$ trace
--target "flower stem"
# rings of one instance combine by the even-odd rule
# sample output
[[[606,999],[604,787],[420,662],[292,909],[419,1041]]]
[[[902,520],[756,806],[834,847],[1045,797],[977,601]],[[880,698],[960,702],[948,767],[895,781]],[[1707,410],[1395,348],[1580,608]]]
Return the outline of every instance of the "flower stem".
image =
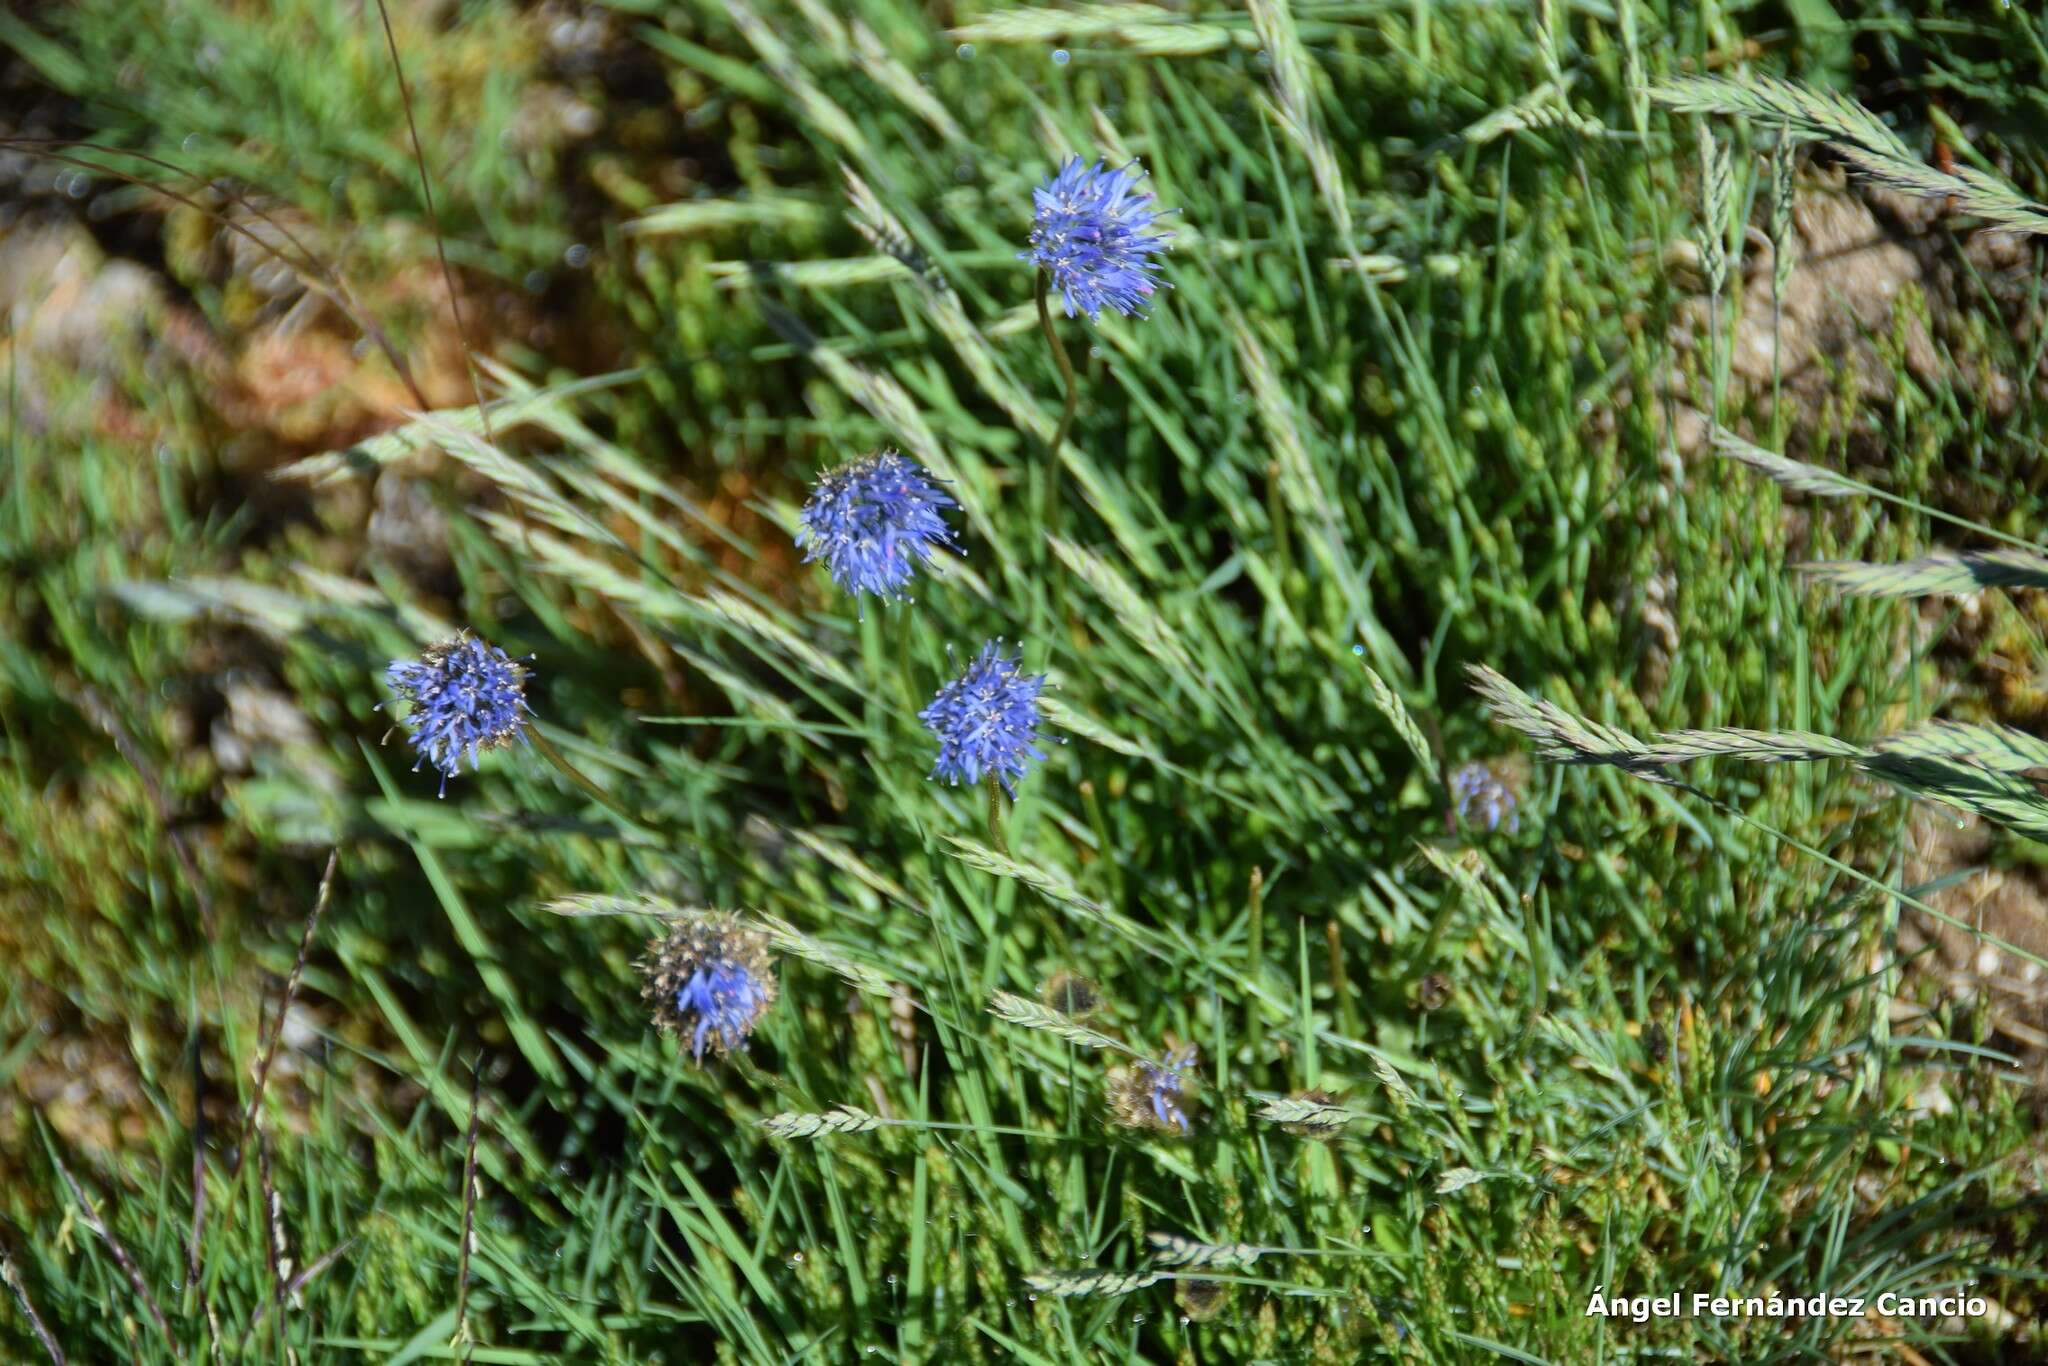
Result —
[[[554,745],[536,725],[527,727],[527,733],[536,749],[557,769],[575,785],[608,810],[633,826],[645,826],[644,819],[634,814],[582,772]]]
[[[992,773],[987,779],[988,797],[988,826],[993,846],[1005,859],[1011,856],[1003,826],[1002,789],[998,778]]]
[[[1062,417],[1049,446],[1050,476],[1057,481],[1059,468],[1058,457],[1074,417],[1078,400],[1078,381],[1068,353],[1056,330],[1049,306],[1050,274],[1041,270],[1037,276],[1036,304],[1041,327],[1066,385],[1066,396]]]

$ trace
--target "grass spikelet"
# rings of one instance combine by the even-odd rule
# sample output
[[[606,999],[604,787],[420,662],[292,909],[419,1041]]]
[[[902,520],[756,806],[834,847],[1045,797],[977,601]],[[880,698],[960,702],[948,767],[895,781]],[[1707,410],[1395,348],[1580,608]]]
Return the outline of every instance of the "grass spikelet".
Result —
[[[1468,1167],[1458,1167],[1443,1172],[1439,1178],[1435,1187],[1435,1193],[1441,1195],[1453,1194],[1486,1180],[1487,1174]]]
[[[1735,76],[1682,76],[1651,85],[1650,97],[1674,110],[1746,117],[1763,126],[1826,143],[1867,178],[1900,192],[1932,200],[1953,200],[1958,208],[1998,227],[2035,234],[2048,233],[2048,208],[2028,200],[2009,184],[1976,168],[1958,166],[1952,174],[1922,162],[1877,116],[1843,96],[1747,70]]]
[[[38,1311],[11,1252],[0,1247],[0,1280],[4,1280],[13,1294],[31,1331],[54,1366],[68,1366],[67,1358]]]
[[[805,934],[786,921],[769,914],[757,912],[743,917],[743,923],[766,934],[776,951],[824,968],[836,974],[865,994],[888,997],[895,993],[890,975],[852,959],[835,947]]]
[[[748,261],[715,261],[704,264],[705,273],[722,289],[735,290],[789,286],[804,290],[831,291],[915,279],[914,273],[898,259],[885,256],[866,256],[857,258],[764,263]]]
[[[1314,529],[1309,544],[1326,571],[1341,582],[1349,576],[1335,542],[1332,506],[1316,470],[1295,404],[1284,389],[1267,351],[1242,315],[1232,314],[1231,323],[1236,350],[1279,467],[1281,492],[1290,513],[1303,525]]]
[[[1529,738],[1541,757],[1557,762],[1604,764],[1636,768],[1649,747],[1626,733],[1577,716],[1549,702],[1536,700],[1486,665],[1474,665],[1468,671],[1494,718]],[[1642,775],[1657,781],[1666,781],[1644,766]]]
[[[1070,9],[1038,8],[1003,10],[949,31],[948,36],[959,42],[1040,44],[1095,39],[1118,42],[1138,52],[1154,56],[1197,56],[1237,42],[1244,46],[1252,46],[1253,34],[1237,34],[1219,25],[1194,23],[1173,10],[1150,4],[1087,4]]]
[[[1404,1112],[1415,1099],[1415,1092],[1388,1060],[1375,1051],[1369,1054],[1369,1060],[1375,1074],[1395,1101],[1397,1109]]]
[[[1157,761],[1159,756],[1141,744],[1118,735],[1100,723],[1072,709],[1056,696],[1049,693],[1040,695],[1039,703],[1047,722],[1082,738],[1128,757]]]
[[[275,470],[270,477],[281,482],[300,482],[324,486],[374,474],[379,469],[439,445],[436,434],[450,428],[479,439],[486,424],[484,410],[474,405],[465,408],[436,410],[430,415],[423,414],[343,449],[306,457]],[[569,400],[636,382],[642,375],[636,369],[567,380],[540,388],[522,384],[522,391],[489,403],[489,423],[500,434],[569,415]],[[502,388],[510,372],[501,367],[488,367]]]
[[[1871,491],[1868,486],[1831,470],[1768,451],[1749,442],[1724,428],[1716,428],[1713,435],[1713,446],[1717,453],[1751,467],[1785,488],[1813,496],[1832,498],[1846,497]]]
[[[1049,1033],[1064,1040],[1089,1049],[1115,1051],[1138,1057],[1135,1051],[1114,1038],[1095,1030],[1048,1006],[998,990],[992,997],[989,1008],[997,1017],[1009,1023]]]
[[[1773,276],[1774,308],[1778,307],[1797,264],[1798,244],[1793,222],[1795,195],[1796,143],[1791,137],[1781,135],[1773,147],[1770,159],[1770,200],[1767,218],[1767,233],[1773,249]]]
[[[1866,751],[1860,746],[1810,732],[1768,732],[1738,728],[1669,732],[1640,755],[1640,762],[1662,765],[1683,763],[1705,758],[1730,757],[1768,763],[1863,757]]]
[[[663,919],[674,919],[711,916],[717,912],[708,908],[683,906],[649,895],[626,896],[602,894],[572,894],[542,903],[542,909],[551,914],[572,918],[642,915]]]
[[[1340,165],[1324,130],[1318,111],[1311,61],[1295,26],[1288,0],[1249,0],[1248,7],[1259,41],[1271,59],[1271,77],[1276,99],[1262,102],[1262,107],[1308,160],[1319,198],[1337,231],[1339,241],[1349,248],[1353,241],[1353,223],[1349,196]]]
[[[950,143],[963,144],[969,141],[960,125],[946,108],[887,47],[879,36],[862,19],[851,20],[850,34],[854,64],[881,88],[886,90]]]
[[[1207,1269],[1242,1269],[1251,1267],[1267,1249],[1244,1243],[1218,1245],[1203,1243],[1175,1233],[1154,1230],[1145,1236],[1155,1264],[1183,1271]]]
[[[1076,1269],[1047,1271],[1027,1274],[1023,1282],[1033,1290],[1061,1297],[1118,1296],[1130,1294],[1168,1279],[1166,1272],[1151,1270],[1128,1272]]]
[[[706,235],[742,228],[764,228],[787,229],[813,225],[824,219],[826,210],[812,200],[790,195],[759,195],[741,199],[719,198],[677,202],[660,206],[622,224],[621,231],[630,236]],[[747,263],[728,263],[739,267]]]
[[[1052,869],[1028,865],[971,839],[948,834],[943,837],[951,847],[952,855],[977,870],[1021,882],[1054,903],[1077,913],[1084,918],[1113,930],[1155,954],[1160,951],[1154,946],[1158,934],[1135,921],[1088,898],[1065,877]]]
[[[1433,782],[1438,780],[1438,763],[1431,748],[1403,702],[1369,663],[1363,665],[1374,705],[1388,721],[1416,759],[1423,773],[1429,776]],[[1363,654],[1361,646],[1354,648],[1354,654]]]
[[[1056,536],[1048,538],[1052,549],[1063,564],[1094,591],[1138,645],[1200,693],[1204,692],[1195,665],[1171,627],[1122,574],[1100,555]]]
[[[1674,733],[1653,747],[1625,734],[1575,717],[1547,703],[1537,703],[1487,668],[1473,670],[1496,715],[1534,740],[1543,756],[1557,762],[1610,765],[1649,781],[1672,783],[1658,768],[1716,756],[1770,762],[1845,759],[1904,792],[1964,809],[2029,837],[2048,842],[2048,793],[2018,766],[2040,752],[2002,732],[1945,723],[1895,735],[1865,746],[1808,733],[1769,733],[1732,729]],[[2030,961],[2040,961],[2039,955],[2000,943]],[[1916,905],[1945,920],[1952,918],[1914,901]]]
[[[842,1104],[829,1111],[820,1113],[787,1112],[767,1117],[760,1121],[761,1127],[774,1136],[785,1138],[813,1138],[832,1134],[869,1132],[886,1126],[888,1121],[854,1106]]]
[[[1726,144],[1715,138],[1708,124],[1703,120],[1696,124],[1703,191],[1703,229],[1699,245],[1703,271],[1711,293],[1717,300],[1725,291],[1729,266],[1726,238],[1733,205],[1732,155]]]
[[[2048,765],[2048,742],[2013,726],[1938,721],[1877,742],[1873,747],[1875,754],[1961,761],[2002,773],[2021,773]]]
[[[1837,562],[1807,563],[1796,566],[1801,572],[1845,594],[1867,597],[1918,597],[1939,594],[1966,594],[1989,588],[2048,588],[2048,558],[2022,550],[2002,549],[1989,551],[1936,554],[1914,560],[1893,563]]]
[[[1336,1135],[1357,1117],[1324,1093],[1304,1092],[1290,1096],[1264,1100],[1254,1115],[1259,1119],[1279,1125],[1291,1132],[1307,1137],[1327,1138]]]
[[[769,22],[743,0],[728,0],[723,14],[746,39],[797,110],[827,138],[862,161],[873,157],[867,139],[853,119],[812,80],[794,51]]]
[[[1566,97],[1572,79],[1568,75],[1563,81],[1547,80],[1513,102],[1486,115],[1465,127],[1459,135],[1469,145],[1481,146],[1511,132],[1561,127],[1585,137],[1597,136],[1604,130],[1571,109]]]

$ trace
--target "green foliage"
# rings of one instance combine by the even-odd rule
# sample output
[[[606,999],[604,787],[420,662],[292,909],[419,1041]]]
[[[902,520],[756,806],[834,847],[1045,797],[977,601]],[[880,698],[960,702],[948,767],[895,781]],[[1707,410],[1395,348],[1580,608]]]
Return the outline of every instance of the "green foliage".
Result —
[[[1787,570],[1774,484],[1671,472],[1657,406],[1679,302],[1658,268],[1699,154],[1640,94],[1733,36],[1686,6],[1255,5],[962,11],[949,32],[916,4],[616,4],[618,38],[661,68],[657,102],[607,113],[625,151],[644,122],[686,121],[704,180],[668,204],[661,169],[620,154],[589,288],[605,323],[598,357],[486,356],[492,412],[440,411],[334,452],[272,451],[254,474],[206,421],[170,422],[167,460],[75,421],[7,426],[0,560],[0,933],[43,986],[0,1004],[8,1075],[41,1065],[44,1031],[110,1048],[136,1075],[133,1133],[107,1143],[48,1107],[1,1130],[9,1282],[79,1360],[233,1355],[501,1361],[797,1360],[1597,1360],[1632,1352],[1763,1362],[1845,1352],[1858,1323],[1612,1322],[1583,1313],[1590,1292],[1992,1289],[2024,1311],[2026,1102],[1976,1016],[1950,1008],[1895,1036],[1896,900],[1883,886],[1904,813],[1836,763],[1737,771],[1714,804],[1595,765],[1536,770],[1517,834],[1450,836],[1440,771],[1500,751],[1463,670],[1543,682],[1529,714],[1641,769],[1677,759],[1634,733],[1753,758],[1828,753],[1935,796],[2009,734],[1925,727],[1924,672],[1894,657],[1895,603],[1816,592]],[[177,145],[189,128],[236,150],[210,169],[337,218],[307,187],[364,177],[346,213],[420,231],[401,120],[366,17],[346,7],[149,6],[127,33],[90,2],[43,29],[0,30],[114,142]],[[559,240],[542,168],[497,162],[499,120],[538,19],[484,3],[401,28],[453,257],[514,276]],[[1018,260],[1032,187],[1065,151],[1141,154],[1179,233],[1155,317],[1064,328],[1084,389],[1057,472],[1043,458],[1063,397]],[[953,482],[967,546],[907,603],[858,610],[795,563],[786,540],[810,474],[887,441]],[[494,755],[440,800],[379,741],[382,664],[461,624],[524,656],[541,734],[606,800],[523,749]],[[701,908],[738,911],[776,943],[783,991],[745,1054],[700,1068],[649,1027],[633,964],[652,932]],[[1052,677],[1049,751],[991,838],[984,794],[934,785],[917,713],[965,652],[1000,634]],[[1103,1098],[1110,1069],[1186,1042],[1200,1048],[1190,1137],[1114,1127]],[[286,1056],[244,1132],[259,1003],[286,973],[328,847],[341,854]],[[203,741],[234,667],[290,699],[315,740],[234,766]],[[1878,563],[1906,555],[1922,528],[1859,497],[1813,531],[1814,554]],[[364,535],[368,504],[411,488],[445,517],[439,569],[420,573]],[[218,42],[237,70],[315,43],[333,62],[224,81],[165,26]],[[205,401],[134,372],[100,384],[173,419]],[[1960,437],[1974,419],[1906,387],[1887,417]],[[1100,984],[1088,1018],[1033,1002],[1061,970]],[[1641,609],[1650,582],[1674,583],[1675,639],[1653,646]],[[1918,447],[1887,479],[1915,507],[1936,496]],[[127,752],[72,701],[89,684],[130,734]],[[1732,227],[1750,158],[1714,150]],[[1910,741],[1851,746],[1897,704]],[[40,1351],[24,1314],[0,1319],[10,1355]],[[74,418],[98,396],[83,380],[43,402]],[[207,1212],[189,1272],[196,1144]],[[1946,1113],[1914,1101],[1930,1070],[1957,1099]],[[1944,1351],[1934,1324],[1899,1325],[1922,1352]],[[1788,866],[1780,836],[1824,856]]]

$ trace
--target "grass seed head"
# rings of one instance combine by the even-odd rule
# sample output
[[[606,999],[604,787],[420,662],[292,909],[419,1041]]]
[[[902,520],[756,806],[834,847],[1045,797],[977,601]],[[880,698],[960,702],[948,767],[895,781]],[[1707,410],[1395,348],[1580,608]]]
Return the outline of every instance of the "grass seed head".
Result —
[[[1046,271],[1062,298],[1068,317],[1082,313],[1095,323],[1106,306],[1126,316],[1142,316],[1151,297],[1161,285],[1153,257],[1167,246],[1172,234],[1155,230],[1154,195],[1136,189],[1146,175],[1135,162],[1111,171],[1099,160],[1092,168],[1076,155],[1034,192],[1034,213],[1029,250],[1020,255]]]
[[[480,753],[507,746],[523,736],[530,709],[524,694],[527,669],[504,652],[465,631],[424,649],[418,659],[393,660],[386,670],[386,682],[410,705],[403,720],[421,764],[430,764],[442,774],[441,793],[445,793],[447,779],[458,774],[465,753],[474,772]]]

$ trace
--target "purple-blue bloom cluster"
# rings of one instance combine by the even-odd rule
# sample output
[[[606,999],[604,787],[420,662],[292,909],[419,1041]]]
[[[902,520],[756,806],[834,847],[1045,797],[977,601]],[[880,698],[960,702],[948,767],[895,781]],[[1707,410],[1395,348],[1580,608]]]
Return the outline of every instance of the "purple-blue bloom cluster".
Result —
[[[395,660],[387,667],[387,684],[410,704],[404,722],[421,763],[429,763],[442,773],[441,794],[445,794],[446,780],[460,771],[461,757],[466,754],[474,771],[480,752],[507,746],[516,738],[522,739],[530,708],[523,694],[527,670],[503,651],[465,632],[426,648],[417,660]]]
[[[1161,1062],[1142,1061],[1135,1067],[1117,1067],[1107,1077],[1106,1094],[1111,1116],[1119,1124],[1128,1128],[1187,1134],[1193,1129],[1189,1115],[1191,1079],[1188,1075],[1197,1058],[1197,1048],[1191,1044],[1172,1049]]]
[[[956,783],[978,783],[986,773],[998,776],[1005,790],[1014,795],[1016,781],[1025,774],[1027,762],[1047,757],[1036,745],[1040,715],[1038,699],[1046,678],[1043,674],[1027,675],[1020,673],[1020,659],[1006,653],[998,640],[986,643],[961,678],[945,685],[918,718],[939,739],[940,751],[930,776]]]
[[[693,1060],[701,1063],[707,1045],[721,1055],[740,1049],[779,994],[765,934],[745,928],[736,917],[682,920],[666,939],[650,943],[651,956],[641,964],[648,977],[644,994],[653,1002],[656,1027],[689,1037]]]
[[[938,546],[952,544],[955,534],[940,516],[940,510],[957,504],[918,463],[892,450],[884,450],[821,474],[801,512],[795,545],[806,550],[805,563],[823,558],[832,578],[844,591],[899,598],[920,563],[930,558]]]
[[[1451,775],[1450,788],[1461,822],[1483,826],[1488,832],[1497,831],[1504,825],[1511,834],[1519,831],[1518,801],[1513,791],[1488,765],[1475,761],[1464,764]]]
[[[677,991],[678,1013],[695,1015],[697,1021],[692,1037],[692,1058],[700,1062],[708,1036],[715,1033],[722,1047],[728,1051],[744,1042],[764,1004],[763,985],[745,965],[730,959],[716,959],[701,965]]]
[[[1096,323],[1105,305],[1126,316],[1142,315],[1148,299],[1161,285],[1153,258],[1173,236],[1155,229],[1154,195],[1136,188],[1146,175],[1134,162],[1111,171],[1099,160],[1092,168],[1076,155],[1034,193],[1034,215],[1029,250],[1020,255],[1046,271],[1061,294],[1068,317],[1080,312]]]
[[[1190,1131],[1190,1123],[1182,1106],[1186,1071],[1196,1062],[1197,1048],[1190,1043],[1171,1051],[1161,1064],[1146,1063],[1142,1070],[1153,1116],[1161,1128],[1176,1128],[1185,1133]]]

